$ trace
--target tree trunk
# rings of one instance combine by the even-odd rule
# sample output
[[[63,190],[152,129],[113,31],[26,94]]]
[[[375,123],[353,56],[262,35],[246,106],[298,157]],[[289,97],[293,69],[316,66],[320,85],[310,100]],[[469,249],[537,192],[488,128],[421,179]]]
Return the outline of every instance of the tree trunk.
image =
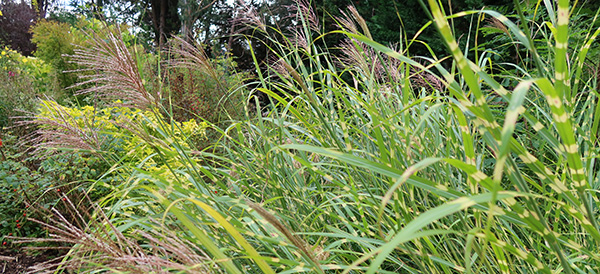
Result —
[[[160,7],[159,36],[159,49],[162,49],[164,45],[165,39],[166,41],[165,24],[166,5],[167,6],[166,0],[161,0],[160,3]]]
[[[181,29],[181,21],[178,12],[178,6],[179,0],[150,0],[150,8],[148,14],[150,18],[155,36],[155,44],[158,49],[163,48],[167,41],[168,35],[179,32]]]

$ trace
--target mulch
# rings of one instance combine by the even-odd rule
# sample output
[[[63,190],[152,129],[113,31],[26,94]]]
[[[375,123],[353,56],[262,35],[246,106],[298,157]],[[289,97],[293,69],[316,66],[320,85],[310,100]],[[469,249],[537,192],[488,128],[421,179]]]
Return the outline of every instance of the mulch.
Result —
[[[57,251],[53,250],[47,250],[42,252],[32,253],[28,251],[21,250],[8,248],[0,248],[0,274],[24,273],[27,272],[28,268],[37,264],[44,262],[57,256]]]

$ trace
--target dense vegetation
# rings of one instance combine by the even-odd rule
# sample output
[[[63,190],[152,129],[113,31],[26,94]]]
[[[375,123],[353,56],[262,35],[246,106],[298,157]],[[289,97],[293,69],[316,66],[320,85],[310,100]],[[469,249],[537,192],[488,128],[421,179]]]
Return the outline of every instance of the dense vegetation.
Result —
[[[422,33],[437,33],[439,40],[427,40],[403,30],[396,42],[384,21],[405,20],[398,11],[394,19],[375,18],[380,6],[365,20],[365,6],[345,6],[338,14],[324,12],[338,1],[298,1],[290,4],[284,27],[264,14],[270,10],[252,6],[236,5],[238,31],[201,45],[193,35],[167,36],[160,24],[146,25],[150,38],[141,42],[126,24],[111,24],[89,17],[54,16],[52,20],[38,20],[32,29],[32,40],[37,49],[29,58],[6,44],[0,55],[0,153],[0,195],[0,236],[4,248],[67,248],[65,255],[31,270],[35,273],[62,271],[69,273],[276,273],[595,273],[600,271],[598,132],[600,121],[598,98],[598,7],[575,1],[514,1],[512,7],[492,10],[462,1],[476,10],[456,10],[448,3],[433,0],[421,1],[419,8],[432,19],[424,23]],[[153,9],[169,1],[152,1]],[[189,25],[182,15],[177,26]],[[143,20],[157,20],[156,13]],[[247,55],[235,54],[241,47]],[[244,63],[254,66],[243,71]]]

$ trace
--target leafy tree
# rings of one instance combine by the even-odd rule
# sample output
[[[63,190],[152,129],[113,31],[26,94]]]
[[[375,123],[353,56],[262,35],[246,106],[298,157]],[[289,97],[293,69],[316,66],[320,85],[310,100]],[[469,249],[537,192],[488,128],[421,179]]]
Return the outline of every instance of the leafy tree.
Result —
[[[102,0],[95,0],[90,3],[83,5],[74,4],[81,13],[88,13],[92,10],[91,15],[96,18],[100,18],[117,23],[126,23],[137,26],[140,30],[137,35],[143,40],[141,44],[162,48],[170,36],[178,34],[182,27],[182,22],[179,14],[180,0],[148,0],[144,1],[130,0],[116,0],[112,1]],[[150,45],[149,41],[153,41],[153,45]]]
[[[56,0],[36,0],[31,2],[33,3],[32,4],[38,13],[38,17],[41,18],[46,18],[47,13],[52,5],[52,4],[56,2]]]
[[[0,44],[9,46],[27,56],[31,56],[36,46],[30,42],[32,35],[29,30],[35,22],[37,18],[37,13],[35,9],[25,2],[15,2],[14,0],[0,1],[0,9],[3,14],[0,18]]]
[[[74,54],[74,47],[76,37],[72,33],[72,28],[69,24],[45,20],[42,20],[33,27],[32,31],[33,33],[32,42],[36,44],[38,48],[35,55],[49,64],[54,68],[61,87],[65,88],[73,85],[76,81],[76,76],[71,73],[62,73],[77,68],[63,55],[70,55]]]
[[[122,33],[127,44],[131,46],[131,41],[134,37],[129,36],[127,26],[123,25],[108,25],[94,18],[87,19],[80,16],[73,24],[54,21],[45,19],[40,21],[32,28],[33,36],[32,40],[37,46],[36,56],[52,66],[58,78],[61,87],[66,88],[76,84],[79,72],[72,72],[80,67],[73,63],[70,56],[74,54],[76,48],[82,48],[89,47],[88,38],[85,32],[89,32],[95,36],[103,37],[107,37],[109,30]]]
[[[394,0],[390,1],[382,0],[360,1],[338,0],[314,0],[314,5],[323,19],[325,31],[330,31],[337,28],[336,22],[328,14],[336,18],[342,17],[341,10],[345,10],[349,6],[354,6],[359,13],[365,20],[373,40],[380,43],[393,45],[414,38],[425,24],[430,21],[431,17],[420,1],[410,0]],[[512,11],[512,0],[455,0],[446,2],[445,9],[454,12],[480,9],[484,7],[493,9],[504,7]],[[418,35],[417,40],[424,41],[437,55],[445,51],[445,47],[432,24]],[[470,18],[459,18],[453,20],[454,31],[460,36],[469,32],[470,26]],[[410,49],[411,55],[429,55],[429,49],[421,43],[412,43]],[[327,41],[329,46],[338,44],[341,36],[330,36]]]
[[[179,0],[149,0],[148,13],[145,13],[146,17],[143,18],[151,23],[152,28],[154,35],[155,44],[161,49],[169,37],[168,35],[177,34],[181,28],[181,21],[178,12]]]

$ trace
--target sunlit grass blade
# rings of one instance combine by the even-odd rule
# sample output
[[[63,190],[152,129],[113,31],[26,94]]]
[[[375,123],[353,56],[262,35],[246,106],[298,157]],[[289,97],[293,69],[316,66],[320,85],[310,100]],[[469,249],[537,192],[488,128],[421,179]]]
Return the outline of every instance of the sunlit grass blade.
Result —
[[[522,194],[511,192],[499,192],[496,197],[493,197],[492,193],[481,194],[469,197],[462,197],[430,210],[420,215],[408,224],[399,232],[392,237],[390,241],[373,252],[365,256],[355,263],[357,265],[367,258],[377,254],[377,256],[366,273],[375,273],[391,252],[399,245],[403,243],[419,237],[423,237],[424,232],[418,232],[423,228],[435,221],[443,217],[465,209],[477,204],[486,203],[494,199],[499,199],[499,200],[521,196]],[[348,269],[343,273],[349,273]]]
[[[233,262],[232,258],[230,258],[221,251],[221,250],[206,233],[206,232],[197,227],[197,225],[194,220],[193,220],[182,211],[176,207],[174,207],[172,202],[168,199],[156,191],[152,189],[148,189],[159,201],[161,203],[173,213],[177,218],[198,240],[202,245],[205,248],[214,256],[214,260],[219,264],[223,266],[228,273],[242,273]]]

